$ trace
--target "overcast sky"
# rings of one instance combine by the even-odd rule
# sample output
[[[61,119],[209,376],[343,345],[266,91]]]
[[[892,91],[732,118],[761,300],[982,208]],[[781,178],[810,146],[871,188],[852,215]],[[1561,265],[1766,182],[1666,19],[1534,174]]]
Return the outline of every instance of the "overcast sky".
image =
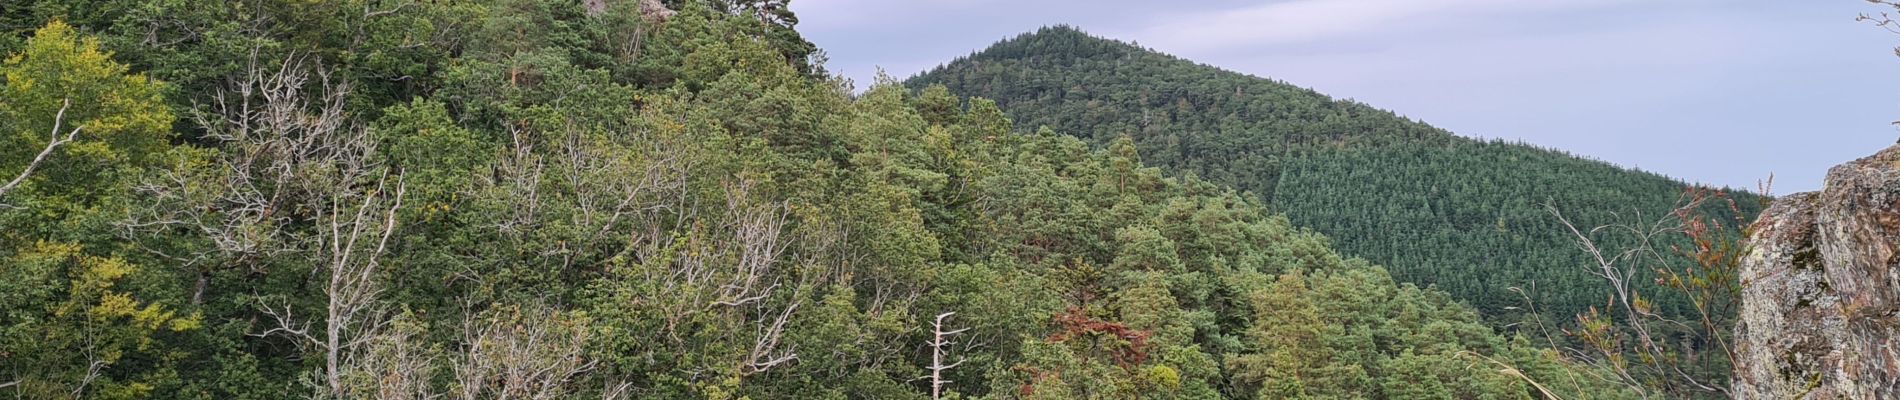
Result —
[[[828,68],[867,87],[879,68],[900,79],[1040,26],[1062,24],[1234,71],[1275,78],[1394,111],[1470,137],[1515,139],[1692,181],[1749,188],[1773,172],[1778,194],[1817,189],[1827,167],[1876,152],[1900,138],[1892,123],[1900,117],[1900,59],[1893,54],[1900,37],[1854,19],[1859,13],[1881,11],[1862,0],[1315,0],[1166,2],[1114,0],[795,0],[791,6],[801,19],[799,30],[829,54]]]

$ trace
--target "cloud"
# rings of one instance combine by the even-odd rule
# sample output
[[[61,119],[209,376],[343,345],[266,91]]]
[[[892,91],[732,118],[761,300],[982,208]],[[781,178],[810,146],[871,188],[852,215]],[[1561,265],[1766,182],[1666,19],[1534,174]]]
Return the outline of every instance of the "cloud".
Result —
[[[801,0],[791,2],[789,7],[801,17],[800,31],[808,33],[841,30],[856,30],[915,27],[915,18],[926,18],[931,15],[960,14],[990,6],[1002,0],[912,0],[896,1],[874,0]]]
[[[799,29],[831,54],[833,71],[847,74],[866,87],[877,64],[900,78],[1038,26],[1064,23],[1201,62],[1357,99],[1469,135],[1518,139],[1694,180],[1744,186],[1774,170],[1783,188],[1816,188],[1827,167],[1891,143],[1894,133],[1888,122],[1900,117],[1900,84],[1889,80],[1896,38],[1852,19],[1868,8],[1864,3],[1697,0],[1274,0],[1199,0],[1181,3],[1128,0],[796,0],[791,3],[803,21]]]
[[[1306,42],[1433,29],[1451,29],[1480,19],[1505,18],[1523,14],[1538,14],[1626,3],[1630,0],[1293,0],[1268,4],[1172,16],[1129,34],[1151,45],[1160,45],[1177,51],[1194,53],[1246,46],[1296,44]]]

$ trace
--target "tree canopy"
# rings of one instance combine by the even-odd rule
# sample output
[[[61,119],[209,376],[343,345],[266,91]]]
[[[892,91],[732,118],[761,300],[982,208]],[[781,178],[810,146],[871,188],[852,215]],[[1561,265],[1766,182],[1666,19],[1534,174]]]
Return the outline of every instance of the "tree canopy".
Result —
[[[0,172],[26,177],[0,207],[0,393],[23,397],[230,399],[319,398],[929,398],[940,388],[942,398],[1539,398],[1545,386],[1579,399],[1636,396],[1547,347],[1549,339],[1496,333],[1453,294],[1394,280],[1382,267],[1332,251],[1327,238],[1269,210],[1262,198],[1148,166],[1142,140],[1111,140],[1103,150],[1053,129],[1019,130],[998,102],[882,80],[861,94],[824,71],[784,2],[487,0],[462,2],[383,0],[210,2],[122,0],[10,2],[0,15],[6,96],[0,96]],[[28,172],[40,148],[52,155]]]
[[[953,95],[993,98],[1024,132],[1045,126],[1105,149],[1126,138],[1144,161],[1175,176],[1203,179],[1249,193],[1296,224],[1327,235],[1341,252],[1387,266],[1399,281],[1440,289],[1484,312],[1499,328],[1523,322],[1532,304],[1560,322],[1602,302],[1602,285],[1591,273],[1594,263],[1551,213],[1554,208],[1584,227],[1666,215],[1694,186],[1658,175],[1524,144],[1467,138],[1397,114],[1278,81],[1224,70],[1125,43],[1092,36],[1070,26],[1052,26],[1006,40],[906,80],[913,89],[942,84]],[[1751,192],[1720,189],[1739,209],[1711,208],[1712,212],[1754,214],[1761,208]],[[1688,307],[1678,299],[1664,299],[1666,307]]]

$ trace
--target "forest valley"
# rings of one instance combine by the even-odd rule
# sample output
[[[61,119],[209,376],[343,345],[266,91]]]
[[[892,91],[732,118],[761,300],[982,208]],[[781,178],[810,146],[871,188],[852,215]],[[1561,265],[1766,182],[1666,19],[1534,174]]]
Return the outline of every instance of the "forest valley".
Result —
[[[1727,398],[1741,238],[1767,193],[1701,187],[1525,144],[1468,139],[1388,112],[1271,80],[1232,73],[1058,26],[1026,34],[907,80],[881,78],[862,91],[825,71],[823,52],[800,36],[785,0],[243,0],[11,0],[0,9],[0,360],[0,396],[15,398],[331,399],[672,398],[711,399],[1207,399],[1211,398],[1568,399]]]

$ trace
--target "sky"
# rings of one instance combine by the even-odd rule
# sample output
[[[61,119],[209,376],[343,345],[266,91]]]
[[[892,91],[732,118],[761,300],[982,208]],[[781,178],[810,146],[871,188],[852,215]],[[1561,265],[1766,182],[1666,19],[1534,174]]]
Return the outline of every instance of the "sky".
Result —
[[[868,87],[880,70],[899,80],[1041,26],[1067,24],[1096,35],[1125,41],[1228,70],[1278,79],[1338,97],[1354,99],[1472,137],[1518,140],[1693,182],[1751,189],[1773,173],[1777,195],[1819,189],[1827,168],[1876,152],[1900,139],[1900,74],[1887,74],[1900,66],[1900,36],[1854,18],[1883,10],[1862,0],[1210,0],[1169,2],[1113,0],[792,0],[790,7],[800,18],[799,30],[827,53],[827,69]]]

